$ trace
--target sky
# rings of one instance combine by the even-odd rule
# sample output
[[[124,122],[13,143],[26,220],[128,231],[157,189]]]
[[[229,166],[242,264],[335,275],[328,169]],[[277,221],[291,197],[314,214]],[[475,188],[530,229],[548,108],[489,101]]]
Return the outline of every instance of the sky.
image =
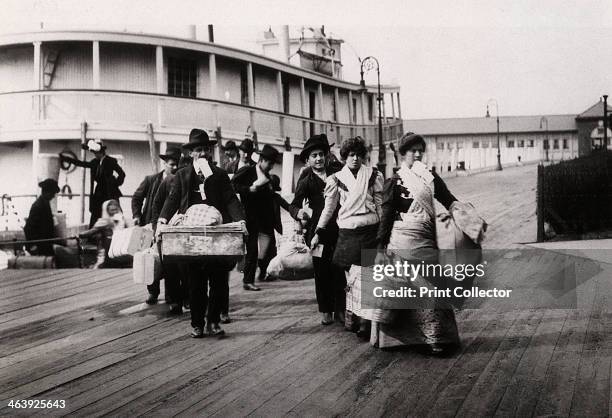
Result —
[[[286,0],[216,1],[108,0],[103,2],[82,0],[4,0],[0,26],[0,34],[38,30],[42,21],[46,30],[67,29],[124,30],[187,37],[189,25],[195,24],[205,29],[210,22],[215,26],[215,42],[259,53],[261,49],[256,41],[269,26],[275,31],[283,24],[290,24],[290,36],[298,36],[300,27],[325,25],[326,34],[344,39],[342,50],[344,80],[359,81],[359,57],[374,55],[380,62],[382,83],[400,85],[402,116],[406,119],[466,117],[484,116],[488,99],[497,100],[500,115],[578,114],[593,104],[604,94],[612,94],[612,1],[578,0],[470,0],[426,1],[406,0],[314,0],[304,1]],[[375,84],[375,74],[370,74],[366,81]]]

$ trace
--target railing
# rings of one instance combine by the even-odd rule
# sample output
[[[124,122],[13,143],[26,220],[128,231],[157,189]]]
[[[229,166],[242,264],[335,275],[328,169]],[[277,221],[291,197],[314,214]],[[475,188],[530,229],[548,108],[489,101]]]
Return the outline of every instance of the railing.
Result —
[[[310,132],[309,124],[314,123],[316,132],[326,131],[332,138],[347,138],[352,134],[363,136],[377,146],[377,124],[349,124],[323,120],[312,119],[262,108],[241,105],[236,103],[200,98],[180,98],[151,93],[104,90],[49,90],[0,93],[0,139],[5,139],[2,132],[37,129],[43,131],[51,124],[69,125],[77,129],[83,121],[96,128],[117,130],[127,126],[133,130],[145,132],[146,125],[150,120],[156,128],[184,131],[195,126],[212,130],[221,127],[223,137],[243,137],[249,127],[264,141],[292,139],[292,144],[299,145]],[[397,139],[402,131],[402,120],[396,119],[383,125],[385,141]]]

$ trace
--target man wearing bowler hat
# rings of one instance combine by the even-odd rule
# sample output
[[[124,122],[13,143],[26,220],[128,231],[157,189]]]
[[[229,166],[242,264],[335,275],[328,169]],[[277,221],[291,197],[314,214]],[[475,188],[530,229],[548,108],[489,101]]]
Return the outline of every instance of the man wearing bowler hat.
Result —
[[[159,156],[164,163],[164,169],[158,173],[146,176],[134,193],[131,204],[132,208],[133,220],[135,225],[146,225],[151,223],[153,219],[153,202],[161,183],[166,177],[174,175],[178,168],[178,164],[181,154],[179,147],[169,147],[166,153]],[[156,304],[160,291],[160,281],[157,280],[147,287],[149,295],[146,301],[147,304]],[[179,313],[180,305],[177,309],[174,305],[171,309],[171,313]],[[166,296],[168,300],[168,282],[166,282]]]
[[[275,210],[275,193],[272,186],[270,172],[274,166],[280,159],[280,152],[273,147],[266,144],[259,154],[259,159],[256,165],[243,167],[233,176],[232,183],[240,197],[245,209],[247,227],[249,234],[247,242],[247,253],[245,259],[243,286],[245,290],[257,291],[261,289],[254,284],[257,266],[259,263],[260,271],[259,280],[265,279],[267,267],[270,261],[276,254],[276,248],[274,230],[282,234],[282,226],[279,212]],[[267,244],[265,253],[258,256],[258,241],[261,237]],[[263,233],[263,237],[258,236]]]
[[[60,161],[65,161],[80,167],[85,167],[90,169],[90,189],[89,208],[91,215],[89,228],[92,228],[94,224],[102,215],[102,205],[106,200],[114,199],[118,201],[122,194],[118,187],[123,184],[125,177],[125,173],[119,165],[115,158],[106,155],[106,147],[100,139],[92,139],[81,147],[94,153],[95,158],[89,161],[83,161],[60,154]]]
[[[235,168],[238,163],[238,148],[233,140],[229,140],[225,145],[221,147],[224,153],[225,157],[222,161],[221,167],[229,174],[236,172]]]
[[[298,211],[295,219],[308,220],[305,242],[310,246],[320,217],[325,205],[324,193],[327,177],[342,169],[342,163],[330,161],[331,154],[326,135],[322,134],[313,136],[306,142],[300,154],[300,159],[307,165],[297,183],[294,199],[290,205],[294,208],[302,208],[305,200],[307,200],[312,211],[312,218],[308,217],[303,211]],[[333,322],[332,316],[334,312],[337,321],[344,323],[345,299],[345,291],[346,281],[344,271],[332,263],[332,257],[334,252],[338,234],[338,228],[336,221],[338,209],[334,214],[325,231],[321,233],[320,241],[322,246],[322,253],[317,257],[313,257],[313,262],[315,274],[315,290],[319,311],[322,315],[321,323],[326,326]]]
[[[60,190],[56,180],[48,178],[38,184],[41,189],[41,194],[32,205],[24,227],[24,231],[26,240],[38,240],[56,238],[53,215],[50,202]],[[38,255],[53,256],[54,254],[52,242],[29,244],[27,248],[32,255]]]
[[[189,136],[189,142],[183,145],[184,149],[188,150],[193,161],[190,165],[178,170],[172,184],[170,193],[163,206],[157,224],[158,235],[175,213],[184,214],[190,206],[197,204],[206,204],[214,207],[221,213],[224,223],[244,221],[244,211],[231,185],[230,180],[226,172],[212,163],[213,150],[216,140],[211,140],[205,131],[198,129],[192,129]],[[210,262],[205,264],[201,263],[190,263],[185,266],[188,277],[190,292],[191,324],[193,328],[191,335],[195,338],[204,337],[204,329],[206,325],[206,334],[219,336],[225,333],[219,326],[221,300],[227,292],[227,266]],[[208,285],[210,285],[210,303],[208,299]],[[206,318],[207,304],[208,310]]]

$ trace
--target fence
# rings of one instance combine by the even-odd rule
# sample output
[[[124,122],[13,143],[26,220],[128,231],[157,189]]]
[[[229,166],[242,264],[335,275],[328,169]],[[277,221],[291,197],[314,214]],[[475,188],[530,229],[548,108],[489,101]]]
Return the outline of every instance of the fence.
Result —
[[[612,228],[612,152],[596,152],[591,155],[548,166],[539,165],[538,169],[537,188],[537,239],[540,242],[547,239],[544,226],[547,222],[556,234],[575,236],[579,237],[583,234],[591,232],[602,231]]]

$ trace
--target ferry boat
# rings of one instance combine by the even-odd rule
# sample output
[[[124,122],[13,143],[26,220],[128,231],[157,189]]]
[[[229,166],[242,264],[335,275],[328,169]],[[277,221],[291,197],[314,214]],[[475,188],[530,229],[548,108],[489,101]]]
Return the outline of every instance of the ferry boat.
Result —
[[[81,149],[81,144],[98,137],[107,145],[107,153],[117,158],[126,173],[121,204],[126,216],[130,216],[130,196],[145,176],[160,170],[157,156],[171,144],[185,144],[190,128],[203,128],[222,145],[231,140],[239,144],[245,138],[255,139],[259,147],[268,144],[283,152],[283,162],[273,171],[281,177],[283,193],[291,194],[302,164],[298,157],[305,140],[313,134],[325,132],[337,151],[343,139],[359,135],[369,140],[371,161],[378,161],[378,141],[377,86],[346,81],[342,78],[341,39],[326,37],[323,28],[306,32],[306,36],[290,38],[288,26],[264,32],[261,41],[262,53],[258,54],[215,43],[212,30],[207,41],[197,39],[195,27],[189,39],[137,33],[93,31],[43,31],[0,36],[0,194],[4,195],[3,208],[9,196],[18,213],[24,217],[38,192],[37,181],[54,173],[57,153],[66,152],[87,160],[94,158]],[[57,210],[68,214],[68,224],[82,223],[87,217],[88,172],[73,166],[60,171],[58,180],[62,191],[57,200]],[[382,119],[384,142],[396,141],[403,133],[398,86],[382,85],[383,110]],[[216,161],[223,157],[217,148]]]

